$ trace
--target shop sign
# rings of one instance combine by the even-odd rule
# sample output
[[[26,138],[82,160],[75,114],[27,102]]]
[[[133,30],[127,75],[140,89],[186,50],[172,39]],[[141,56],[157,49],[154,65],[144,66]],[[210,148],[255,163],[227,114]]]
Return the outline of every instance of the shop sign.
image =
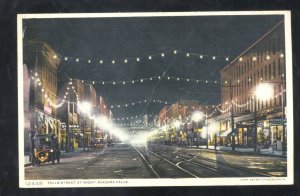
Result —
[[[269,121],[271,126],[282,125],[283,123],[283,119],[281,118],[278,118],[274,119],[270,119]]]
[[[69,125],[69,128],[73,129],[71,128],[79,129],[79,125],[77,124],[73,125]],[[66,129],[66,124],[64,123],[62,124],[61,125],[61,129]]]

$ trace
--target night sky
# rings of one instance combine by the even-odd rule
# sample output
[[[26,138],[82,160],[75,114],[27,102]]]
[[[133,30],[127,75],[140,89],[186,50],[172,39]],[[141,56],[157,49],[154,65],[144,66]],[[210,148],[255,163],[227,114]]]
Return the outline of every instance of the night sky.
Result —
[[[62,57],[59,69],[59,81],[67,81],[66,75],[76,79],[96,81],[115,81],[132,80],[164,75],[163,80],[146,81],[142,83],[121,85],[108,85],[94,84],[98,95],[102,95],[109,105],[132,103],[141,100],[158,99],[172,103],[180,99],[198,100],[201,104],[220,104],[220,84],[210,84],[170,80],[166,80],[167,76],[205,80],[215,80],[220,81],[220,70],[229,63],[224,58],[228,56],[231,61],[284,18],[281,16],[191,16],[187,17],[160,17],[120,18],[93,18],[71,19],[24,19],[25,33],[24,40],[35,39],[46,42]],[[148,105],[143,103],[138,106],[120,109],[111,109],[115,117],[130,116],[144,114],[157,114],[164,104],[153,103]],[[208,55],[201,59],[197,56],[192,55],[187,58],[186,53],[194,53]],[[134,57],[125,64],[123,59]],[[140,62],[135,61],[136,56],[141,58]],[[173,54],[174,50],[185,53]],[[71,57],[81,59],[78,63]],[[165,53],[165,58],[160,57],[160,53]],[[148,55],[152,55],[152,60],[148,60]],[[64,56],[68,56],[68,61],[64,61]],[[216,60],[212,60],[212,56],[217,56]],[[92,63],[87,63],[90,58]],[[98,63],[103,59],[103,64]],[[112,64],[113,59],[116,63]]]

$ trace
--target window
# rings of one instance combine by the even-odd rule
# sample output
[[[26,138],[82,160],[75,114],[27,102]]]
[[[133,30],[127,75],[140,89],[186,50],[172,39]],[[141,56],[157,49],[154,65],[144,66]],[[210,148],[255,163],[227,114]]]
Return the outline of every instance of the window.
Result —
[[[265,66],[265,81],[267,78],[267,66]]]
[[[271,74],[272,76],[271,71],[272,71],[271,68],[271,62],[269,65],[269,79],[271,79]]]
[[[264,49],[260,48],[260,58],[261,62],[260,60],[261,63],[263,59],[263,50]]]
[[[281,96],[282,92],[282,88],[280,83],[279,86],[279,90],[278,88],[279,92],[279,104],[282,105],[282,94]]]
[[[249,59],[247,59],[247,71],[249,71],[250,63],[249,64]]]
[[[278,74],[280,77],[281,73],[281,61],[279,56],[278,61]]]
[[[273,71],[272,76],[275,77],[276,73],[276,63],[274,59],[273,64]]]
[[[273,48],[273,54],[275,54],[276,48],[276,43],[275,38],[272,39],[273,45],[272,50]]]

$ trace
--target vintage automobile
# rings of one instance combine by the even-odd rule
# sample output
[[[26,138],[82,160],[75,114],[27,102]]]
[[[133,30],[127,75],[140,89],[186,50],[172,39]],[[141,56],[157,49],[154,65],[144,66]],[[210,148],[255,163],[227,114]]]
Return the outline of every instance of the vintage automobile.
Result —
[[[97,149],[103,149],[104,147],[103,140],[95,140],[95,141],[93,145],[94,148]]]
[[[58,143],[57,138],[55,134],[38,134],[40,135],[35,135],[33,139],[33,153],[31,161],[32,161],[32,165],[40,165],[41,163],[50,162],[51,162],[53,165],[56,159],[58,164],[60,161],[60,152]]]

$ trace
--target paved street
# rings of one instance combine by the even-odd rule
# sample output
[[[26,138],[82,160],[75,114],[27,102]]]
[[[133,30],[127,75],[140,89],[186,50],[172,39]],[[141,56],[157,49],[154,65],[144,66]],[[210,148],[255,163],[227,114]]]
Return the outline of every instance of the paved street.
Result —
[[[286,158],[274,156],[248,155],[241,155],[225,152],[217,153],[201,149],[188,148],[172,146],[149,145],[147,149],[143,146],[133,146],[129,144],[114,144],[116,145],[92,152],[77,153],[67,158],[62,158],[60,164],[51,164],[47,163],[37,167],[30,166],[25,168],[25,179],[86,179],[123,178],[164,178],[217,177],[233,177],[286,176]]]
[[[150,173],[147,171],[147,167],[143,163],[137,152],[132,148],[128,145],[119,144],[115,145],[115,146],[93,152],[81,153],[74,157],[66,159],[62,159],[60,164],[50,165],[52,164],[47,163],[38,167],[34,167],[30,166],[25,169],[25,179],[84,179],[107,178],[147,178],[151,177]]]

